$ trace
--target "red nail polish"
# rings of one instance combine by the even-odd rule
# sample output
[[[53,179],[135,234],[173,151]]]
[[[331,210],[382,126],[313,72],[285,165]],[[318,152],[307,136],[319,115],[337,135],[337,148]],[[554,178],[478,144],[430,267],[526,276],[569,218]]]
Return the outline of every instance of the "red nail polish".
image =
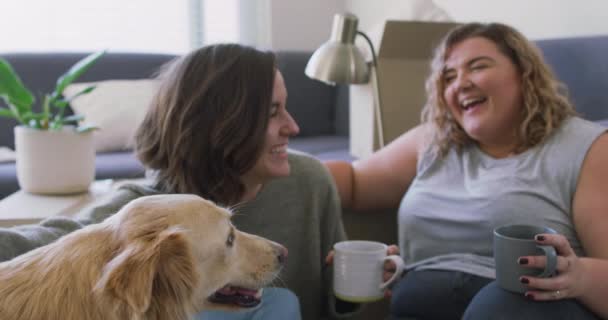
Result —
[[[536,240],[540,241],[544,241],[545,240],[545,236],[539,235],[537,235],[536,238]]]
[[[521,279],[520,277],[520,282],[524,284],[529,284],[529,279],[528,279],[524,277],[522,277]]]
[[[531,300],[534,300],[535,298],[533,294],[529,293],[525,293],[525,297]]]
[[[527,265],[529,261],[528,260],[527,258],[519,258],[518,261],[519,264],[522,265]]]

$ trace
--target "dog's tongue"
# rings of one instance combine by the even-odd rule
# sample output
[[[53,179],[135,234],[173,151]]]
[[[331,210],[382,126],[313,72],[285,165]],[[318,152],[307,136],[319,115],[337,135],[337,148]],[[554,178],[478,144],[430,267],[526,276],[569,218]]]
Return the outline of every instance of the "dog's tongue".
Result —
[[[219,290],[213,295],[209,299],[210,301],[218,303],[229,304],[234,304],[239,306],[249,308],[258,305],[260,302],[261,293],[257,290],[248,289],[239,287],[229,286],[225,286]]]
[[[256,296],[258,290],[247,289],[243,288],[232,288],[236,290],[238,294],[245,295]]]
[[[236,293],[237,291],[231,286],[226,286],[217,291],[218,292],[225,295],[232,295]]]
[[[226,286],[217,291],[218,292],[225,295],[232,295],[236,294],[247,295],[255,296],[259,290],[255,290],[238,287],[228,286]]]

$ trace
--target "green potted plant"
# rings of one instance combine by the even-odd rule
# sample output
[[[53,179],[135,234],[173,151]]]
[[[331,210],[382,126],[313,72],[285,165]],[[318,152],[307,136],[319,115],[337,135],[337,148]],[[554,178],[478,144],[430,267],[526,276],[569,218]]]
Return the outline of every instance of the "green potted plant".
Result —
[[[0,58],[0,96],[6,105],[0,108],[0,116],[14,118],[18,123],[14,130],[15,138],[17,177],[21,189],[31,193],[48,194],[63,194],[85,192],[94,178],[95,170],[95,153],[92,132],[96,127],[80,125],[84,117],[77,115],[65,116],[65,111],[71,100],[94,90],[94,86],[88,87],[70,97],[63,97],[64,89],[76,80],[104,55],[105,50],[87,56],[75,64],[65,73],[59,77],[53,91],[44,95],[39,111],[34,108],[36,99],[30,90],[26,88],[17,74],[6,60]]]

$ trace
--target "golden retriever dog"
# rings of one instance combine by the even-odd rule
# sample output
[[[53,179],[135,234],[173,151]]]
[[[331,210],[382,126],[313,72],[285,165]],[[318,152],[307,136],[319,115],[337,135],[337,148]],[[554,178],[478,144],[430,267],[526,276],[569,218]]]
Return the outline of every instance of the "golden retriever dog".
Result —
[[[231,212],[195,195],[156,195],[139,198],[129,203],[116,214],[99,224],[92,225],[67,235],[52,243],[0,264],[0,319],[15,320],[97,320],[105,319],[154,320],[174,320],[189,319],[195,313],[205,309],[220,308],[242,308],[255,306],[261,301],[259,289],[277,277],[288,251],[277,243],[236,230],[230,221]]]

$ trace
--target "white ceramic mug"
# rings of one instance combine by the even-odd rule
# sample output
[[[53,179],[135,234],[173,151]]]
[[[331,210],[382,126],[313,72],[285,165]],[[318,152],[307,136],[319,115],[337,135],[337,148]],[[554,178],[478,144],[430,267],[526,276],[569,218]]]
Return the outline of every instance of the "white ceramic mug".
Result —
[[[359,303],[376,301],[382,299],[384,295],[384,290],[397,279],[399,278],[404,269],[404,263],[400,256],[394,255],[387,256],[387,250],[388,246],[380,242],[368,241],[344,241],[334,244],[334,269],[333,278],[334,294],[340,299],[346,301]],[[396,265],[396,273],[387,281],[382,283],[383,265],[386,260],[392,260]]]

